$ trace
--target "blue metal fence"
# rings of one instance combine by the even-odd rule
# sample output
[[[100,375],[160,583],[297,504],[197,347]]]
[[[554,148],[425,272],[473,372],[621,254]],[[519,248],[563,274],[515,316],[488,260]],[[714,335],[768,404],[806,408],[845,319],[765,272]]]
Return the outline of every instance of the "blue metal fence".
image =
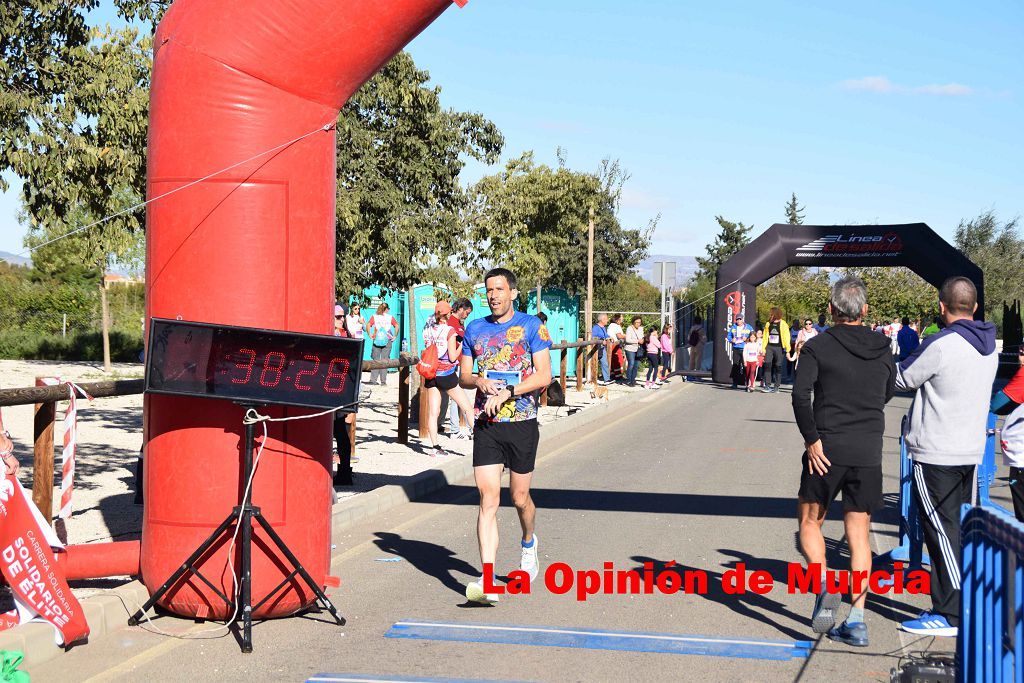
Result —
[[[920,525],[916,502],[912,493],[913,464],[907,452],[905,440],[907,418],[905,415],[901,426],[900,445],[900,482],[899,501],[900,509],[899,544],[891,550],[875,558],[875,564],[883,564],[901,562],[905,564],[907,570],[921,569],[923,564],[930,564],[930,560],[923,550],[923,535]]]
[[[998,507],[986,505],[971,508],[962,520],[962,587],[960,627],[957,645],[959,665],[958,681],[990,681],[998,683],[1024,680],[1024,561],[1024,526],[1007,512]]]
[[[997,415],[990,412],[988,416],[986,432],[986,445],[982,463],[978,469],[977,481],[979,505],[996,505],[990,500],[989,489],[995,479],[997,468],[995,456]]]

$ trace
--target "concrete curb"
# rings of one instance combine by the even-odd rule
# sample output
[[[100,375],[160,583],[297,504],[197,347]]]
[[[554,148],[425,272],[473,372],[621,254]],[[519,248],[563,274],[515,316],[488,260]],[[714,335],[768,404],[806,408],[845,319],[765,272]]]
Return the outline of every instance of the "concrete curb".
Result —
[[[445,462],[438,467],[415,474],[405,484],[391,484],[339,501],[332,509],[332,535],[369,517],[389,510],[402,504],[420,499],[473,475],[472,458],[467,456]],[[94,640],[127,627],[128,618],[150,597],[148,591],[142,583],[136,580],[122,586],[82,598],[81,603],[91,632],[90,640]],[[64,649],[54,642],[54,629],[48,623],[30,623],[0,632],[0,650],[19,650],[25,654],[24,667],[31,667],[58,657]],[[600,405],[592,406],[541,427],[540,445],[542,449],[551,447],[554,440],[582,429],[595,422],[605,421],[621,408],[633,405],[650,396],[650,392],[638,391]],[[668,391],[675,391],[686,383],[668,384]],[[617,419],[626,419],[624,414]]]
[[[122,586],[84,597],[80,600],[90,631],[89,642],[126,627],[128,619],[149,597],[148,591],[140,581],[133,581]],[[49,623],[33,622],[0,632],[0,650],[19,650],[25,654],[24,667],[31,667],[52,659],[60,655],[65,648],[56,644],[54,628]]]

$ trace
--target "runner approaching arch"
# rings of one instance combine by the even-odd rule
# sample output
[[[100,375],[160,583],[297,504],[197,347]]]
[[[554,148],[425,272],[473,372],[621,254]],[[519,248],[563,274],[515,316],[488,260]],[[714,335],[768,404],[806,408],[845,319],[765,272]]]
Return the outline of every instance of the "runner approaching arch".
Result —
[[[981,269],[924,223],[895,225],[823,226],[775,224],[719,267],[716,279],[715,321],[713,330],[714,354],[712,380],[721,383],[729,382],[732,369],[731,345],[725,335],[738,314],[750,319],[756,310],[756,287],[789,266],[849,267],[907,267],[937,289],[948,277],[958,275],[968,277],[977,287],[979,304],[976,318],[984,319],[983,274]]]

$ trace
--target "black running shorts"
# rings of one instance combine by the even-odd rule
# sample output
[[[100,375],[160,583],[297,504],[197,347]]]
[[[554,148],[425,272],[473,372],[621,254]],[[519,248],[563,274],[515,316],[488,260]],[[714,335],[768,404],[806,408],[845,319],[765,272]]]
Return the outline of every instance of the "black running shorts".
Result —
[[[521,421],[492,423],[485,420],[478,420],[474,429],[473,467],[501,464],[518,474],[528,474],[534,470],[539,440],[539,428],[536,418]]]
[[[805,451],[802,460],[802,472],[800,481],[799,498],[802,502],[817,503],[826,509],[841,491],[843,499],[844,512],[875,512],[883,507],[882,484],[882,465],[866,466],[846,466],[830,465],[825,476],[808,473],[808,459]]]
[[[428,388],[437,388],[443,392],[453,389],[459,385],[459,373],[457,372],[446,375],[440,376],[425,380],[424,385]]]

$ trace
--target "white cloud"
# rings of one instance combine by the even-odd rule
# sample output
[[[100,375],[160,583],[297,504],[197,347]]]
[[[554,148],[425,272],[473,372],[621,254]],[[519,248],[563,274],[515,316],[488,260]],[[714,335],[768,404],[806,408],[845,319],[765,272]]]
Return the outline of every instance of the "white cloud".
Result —
[[[949,83],[947,84],[934,84],[921,86],[914,89],[915,93],[945,96],[964,96],[971,95],[975,92],[971,87],[956,83]]]
[[[900,89],[887,78],[883,76],[869,76],[864,78],[846,80],[839,83],[840,87],[846,90],[880,93],[889,93],[896,92]]]
[[[839,83],[839,87],[845,90],[881,94],[903,93],[942,96],[967,96],[975,94],[975,89],[959,83],[935,84],[929,84],[918,86],[905,86],[893,82],[885,76],[868,76],[863,78],[845,80]]]

